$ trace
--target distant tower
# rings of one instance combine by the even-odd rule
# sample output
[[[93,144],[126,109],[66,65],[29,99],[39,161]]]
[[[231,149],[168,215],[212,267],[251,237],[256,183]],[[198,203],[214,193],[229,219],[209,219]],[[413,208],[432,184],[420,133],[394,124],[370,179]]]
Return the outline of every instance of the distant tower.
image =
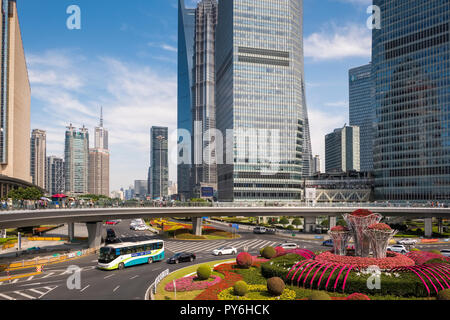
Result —
[[[71,195],[80,195],[88,193],[88,174],[89,152],[89,136],[88,129],[84,126],[77,131],[75,127],[74,128],[71,123],[67,128],[65,136],[65,161],[64,166],[65,168],[64,172],[65,178],[65,192]]]
[[[30,166],[32,178],[32,183],[35,185],[45,189],[46,183],[46,132],[38,129],[33,129],[31,137],[30,149],[31,157]]]

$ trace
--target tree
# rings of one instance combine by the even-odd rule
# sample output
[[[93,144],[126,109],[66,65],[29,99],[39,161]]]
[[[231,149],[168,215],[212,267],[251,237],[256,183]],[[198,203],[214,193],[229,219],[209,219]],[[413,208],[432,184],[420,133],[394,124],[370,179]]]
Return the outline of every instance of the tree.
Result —
[[[30,187],[25,189],[21,187],[19,189],[13,190],[8,193],[8,198],[10,198],[14,200],[39,200],[43,195],[42,191],[39,189],[35,187]]]
[[[283,225],[287,225],[289,224],[289,220],[285,217],[282,217],[279,222],[279,223]]]
[[[300,218],[296,218],[292,221],[292,225],[296,226],[297,227],[300,225],[302,225],[302,222]]]

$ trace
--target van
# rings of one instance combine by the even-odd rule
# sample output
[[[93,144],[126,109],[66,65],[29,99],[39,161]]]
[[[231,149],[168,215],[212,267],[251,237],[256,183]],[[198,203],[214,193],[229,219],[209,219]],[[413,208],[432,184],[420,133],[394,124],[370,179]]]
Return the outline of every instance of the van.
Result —
[[[114,230],[112,229],[107,229],[107,231],[106,242],[109,243],[115,242],[116,239],[116,235]]]
[[[267,229],[264,227],[258,227],[260,226],[256,227],[253,229],[253,233],[258,234],[262,234],[266,233]]]

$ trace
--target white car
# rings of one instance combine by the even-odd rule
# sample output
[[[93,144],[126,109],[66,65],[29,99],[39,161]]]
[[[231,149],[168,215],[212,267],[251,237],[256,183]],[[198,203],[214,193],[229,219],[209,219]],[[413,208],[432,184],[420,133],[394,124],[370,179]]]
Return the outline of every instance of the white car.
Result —
[[[146,223],[141,219],[135,219],[131,221],[130,226],[133,225],[142,225]]]
[[[227,255],[236,255],[238,250],[237,249],[237,248],[229,246],[226,246],[213,250],[212,254],[216,256]]]
[[[404,245],[401,245],[398,244],[390,246],[387,247],[387,251],[390,251],[403,254],[406,254],[408,251]]]
[[[399,240],[398,239],[397,244],[404,245],[416,245],[418,241],[414,239],[401,239],[403,240]]]
[[[446,257],[450,257],[450,249],[443,249],[440,251],[442,255]]]
[[[277,247],[282,247],[284,249],[288,249],[286,250],[293,249],[297,249],[300,247],[295,243],[291,243],[285,242],[287,243],[282,243],[276,246]]]
[[[129,228],[136,231],[144,231],[149,230],[149,227],[146,225],[141,224],[139,225],[133,225]]]

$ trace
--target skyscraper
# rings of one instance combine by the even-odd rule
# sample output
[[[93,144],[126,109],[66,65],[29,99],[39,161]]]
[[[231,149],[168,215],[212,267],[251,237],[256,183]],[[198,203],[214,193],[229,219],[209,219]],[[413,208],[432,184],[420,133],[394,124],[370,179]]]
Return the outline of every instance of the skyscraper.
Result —
[[[177,177],[179,184],[179,193],[186,199],[190,198],[192,194],[192,181],[191,177],[192,171],[192,156],[191,152],[193,131],[193,120],[192,116],[193,112],[193,100],[192,96],[193,80],[193,63],[194,41],[195,17],[195,9],[189,9],[185,7],[184,0],[178,0],[178,95],[178,106],[177,121],[180,149],[178,153],[179,160],[177,170]]]
[[[375,127],[375,116],[374,93],[374,85],[371,71],[372,67],[371,63],[366,65],[349,70],[349,108],[350,126],[360,126],[360,170],[363,172],[373,171],[373,147]]]
[[[53,156],[47,157],[46,170],[46,189],[51,195],[60,194],[65,192],[64,168],[64,159]]]
[[[321,164],[320,157],[321,156],[317,155],[313,158],[313,174],[320,173],[321,173]]]
[[[46,183],[46,133],[44,130],[34,129],[31,136],[30,151],[31,158],[30,165],[30,169],[32,177],[32,183],[35,185],[45,189]]]
[[[1,30],[0,34],[1,44],[1,56],[0,121],[0,175],[8,178],[4,181],[0,180],[0,189],[1,196],[5,196],[13,184],[16,186],[22,183],[26,184],[32,181],[30,170],[30,107],[31,93],[19,22],[17,7],[16,1],[1,0],[0,22]]]
[[[135,180],[134,183],[134,197],[140,199],[140,200],[144,200],[146,197],[148,193],[147,184],[148,183],[147,180]]]
[[[360,129],[356,126],[346,126],[340,129],[336,129],[325,137],[325,159],[326,173],[335,173],[353,171],[360,171]]]
[[[80,195],[88,193],[89,149],[89,136],[88,129],[84,127],[78,131],[70,124],[66,131],[65,138],[65,160],[64,164],[65,168],[64,172],[65,180],[65,192],[71,195]]]
[[[150,164],[148,184],[148,193],[152,199],[160,199],[168,196],[168,179],[169,175],[168,168],[168,127],[151,127],[150,160]],[[137,190],[135,190],[136,194]]]
[[[235,201],[274,200],[281,201],[298,200],[302,199],[301,188],[302,177],[311,173],[311,152],[305,94],[303,51],[303,2],[299,0],[276,1],[272,0],[249,1],[245,0],[219,1],[218,25],[216,30],[216,126],[222,134],[227,136],[223,154],[226,159],[218,159],[218,193],[220,201]]]
[[[88,192],[91,194],[109,196],[110,194],[109,190],[110,160],[110,154],[108,148],[108,130],[103,127],[103,113],[101,108],[100,122],[98,127],[95,128],[95,141],[94,148],[89,149],[89,179]]]
[[[193,187],[200,187],[202,183],[212,185],[217,190],[217,176],[216,155],[214,133],[210,133],[216,128],[215,105],[215,33],[217,21],[217,0],[203,0],[198,4],[195,14],[195,32],[194,69],[193,97],[193,121],[194,134],[192,148],[193,146],[192,179]]]
[[[372,3],[381,9],[381,29],[373,29],[372,48],[372,71],[375,83],[376,131],[374,151],[375,195],[377,199],[390,200],[450,200],[450,194],[450,72],[450,2],[438,0],[394,0],[386,1],[376,0]]]

